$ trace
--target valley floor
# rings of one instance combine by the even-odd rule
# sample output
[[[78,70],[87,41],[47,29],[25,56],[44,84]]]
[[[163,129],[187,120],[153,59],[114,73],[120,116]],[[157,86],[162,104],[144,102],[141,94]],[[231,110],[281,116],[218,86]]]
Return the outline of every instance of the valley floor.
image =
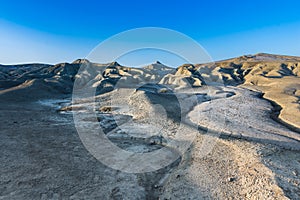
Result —
[[[292,131],[274,121],[269,117],[272,107],[268,102],[256,96],[253,92],[240,88],[216,88],[209,96],[209,101],[201,95],[197,97],[200,104],[188,106],[187,115],[191,123],[201,126],[202,130],[194,130],[197,134],[188,150],[177,160],[172,164],[157,171],[144,173],[127,173],[108,167],[97,160],[84,146],[77,133],[71,112],[64,108],[71,106],[77,107],[78,112],[86,106],[86,102],[82,102],[76,105],[70,105],[66,103],[71,98],[62,96],[55,101],[39,101],[33,98],[29,98],[25,101],[7,101],[4,94],[0,101],[0,146],[1,150],[0,165],[0,199],[176,199],[300,199],[300,163],[299,138],[298,133]],[[121,129],[129,131],[121,136],[115,126],[107,117],[111,113],[121,115],[124,110],[120,109],[116,111],[106,105],[105,109],[98,113],[98,121],[107,128],[107,137],[122,148],[133,151],[151,151],[169,145],[148,140],[131,140],[140,125],[145,113],[149,113],[153,107],[148,91],[131,91],[127,90],[129,104],[134,107],[142,105],[137,111],[126,113],[135,119],[129,124],[120,125]],[[166,106],[171,105],[171,110],[166,107],[166,112],[171,119],[176,121],[176,112],[171,111],[176,105],[173,101],[168,101]],[[115,93],[111,92],[99,97],[99,102],[103,103],[107,97],[113,97]],[[166,115],[157,115],[157,126],[163,125]],[[214,143],[204,156],[205,144],[210,141]],[[176,128],[176,123],[168,121],[167,131]],[[221,121],[222,108],[231,109],[226,111],[227,117]],[[166,94],[150,94],[158,96],[162,100]],[[204,128],[208,128],[212,132],[205,133]],[[196,91],[198,95],[206,91]],[[59,108],[65,112],[57,112]],[[208,122],[208,119],[216,119]]]

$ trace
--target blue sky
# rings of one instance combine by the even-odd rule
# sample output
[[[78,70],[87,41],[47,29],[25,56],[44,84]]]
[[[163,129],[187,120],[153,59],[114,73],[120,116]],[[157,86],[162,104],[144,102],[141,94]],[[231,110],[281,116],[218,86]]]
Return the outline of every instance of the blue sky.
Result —
[[[55,0],[49,1],[4,1],[0,1],[0,64],[39,62],[47,63],[70,62],[76,59],[86,57],[92,49],[106,39],[125,30],[142,27],[161,27],[175,30],[185,34],[200,43],[212,58],[214,60],[218,60],[241,55],[262,52],[293,55],[300,55],[300,17],[299,13],[300,1],[295,0],[291,1],[287,0],[260,1],[256,0],[248,1],[171,1],[154,0],[150,1],[60,1]],[[169,58],[164,54],[160,56],[152,53],[144,62],[148,62],[154,56],[152,61]],[[128,62],[123,58],[124,64],[132,64]],[[171,64],[180,64],[178,60]]]

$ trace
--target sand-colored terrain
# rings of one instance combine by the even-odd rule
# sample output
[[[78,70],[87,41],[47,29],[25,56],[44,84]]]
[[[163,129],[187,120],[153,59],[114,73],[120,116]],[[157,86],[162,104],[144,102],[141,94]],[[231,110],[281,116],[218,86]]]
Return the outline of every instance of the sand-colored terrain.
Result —
[[[174,69],[157,62],[143,68],[124,67],[117,63],[97,64],[81,59],[73,62],[54,65],[37,64],[12,66],[0,66],[0,109],[1,123],[0,137],[1,147],[0,199],[300,199],[300,153],[299,68],[300,58],[265,54],[255,54],[207,64],[187,64]],[[128,173],[114,169],[100,162],[91,151],[84,146],[82,135],[77,132],[82,125],[87,136],[99,127],[113,144],[129,152],[143,153],[152,152],[165,148],[164,156],[177,158],[172,163],[156,171],[141,173]],[[152,164],[143,160],[139,162],[130,163],[131,169],[146,168]],[[187,140],[192,138],[191,144],[185,152],[176,151],[176,145],[185,145]],[[75,93],[82,94],[81,99],[72,102],[72,92],[75,78],[77,84]],[[84,96],[90,87],[95,93],[95,99],[88,95]],[[101,135],[91,134],[96,146]],[[173,145],[174,139],[179,141]],[[181,123],[183,128],[178,131]]]

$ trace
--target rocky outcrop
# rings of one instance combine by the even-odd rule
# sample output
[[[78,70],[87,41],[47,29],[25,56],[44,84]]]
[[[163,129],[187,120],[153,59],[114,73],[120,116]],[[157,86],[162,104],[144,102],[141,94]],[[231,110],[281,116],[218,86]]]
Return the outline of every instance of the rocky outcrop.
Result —
[[[174,88],[174,86],[179,87],[199,87],[205,84],[204,80],[201,75],[194,66],[189,64],[185,64],[177,68],[176,72],[173,74],[168,74],[161,79],[160,84],[172,85]]]

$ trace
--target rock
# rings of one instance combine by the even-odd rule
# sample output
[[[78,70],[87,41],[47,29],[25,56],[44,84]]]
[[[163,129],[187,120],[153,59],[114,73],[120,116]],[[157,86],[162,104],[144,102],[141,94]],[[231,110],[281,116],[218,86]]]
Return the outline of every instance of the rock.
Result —
[[[237,179],[233,177],[229,177],[227,180],[228,182],[232,182],[236,180]]]
[[[295,170],[292,171],[292,172],[294,176],[298,176],[298,172]]]

